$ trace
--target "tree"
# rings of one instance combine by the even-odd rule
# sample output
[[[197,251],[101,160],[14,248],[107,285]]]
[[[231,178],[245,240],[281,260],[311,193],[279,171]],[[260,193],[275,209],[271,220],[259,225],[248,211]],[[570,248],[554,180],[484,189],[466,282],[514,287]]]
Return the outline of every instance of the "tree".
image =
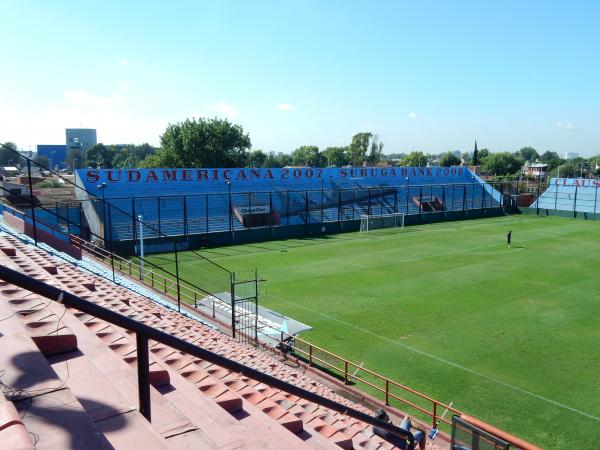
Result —
[[[471,160],[473,166],[477,166],[478,165],[480,161],[479,156],[477,145],[477,141],[475,140],[474,150],[473,154],[472,161]],[[442,163],[441,165],[443,165]]]
[[[106,146],[102,143],[98,143],[93,146],[87,151],[86,156],[86,165],[93,167],[99,167],[107,169],[113,168],[113,160],[116,154],[116,150],[114,146]]]
[[[227,119],[201,119],[187,119],[183,122],[169,125],[161,137],[161,147],[158,152],[147,157],[141,164],[146,167],[171,167],[176,168],[187,167],[191,168],[202,167],[244,167],[247,162],[247,150],[252,146],[249,136],[241,126],[232,124]]]
[[[317,167],[321,165],[321,155],[317,146],[302,146],[293,151],[292,156],[292,161],[293,165],[300,166],[312,166]]]
[[[348,149],[348,152],[353,165],[358,166],[362,165],[362,164],[365,159],[369,144],[369,142],[373,135],[369,132],[362,132],[354,135]]]
[[[66,165],[73,170],[85,167],[85,160],[83,151],[80,149],[69,149],[67,153],[66,161]]]
[[[280,152],[276,154],[275,152],[270,152],[267,156],[266,162],[265,163],[265,167],[284,167],[292,165],[292,160],[291,155]]]
[[[253,167],[267,167],[265,164],[267,160],[267,154],[266,154],[261,150],[253,150],[248,156],[248,166]]]
[[[154,147],[147,143],[139,145],[132,144],[120,147],[114,146],[114,157],[112,163],[112,167],[127,168],[134,168],[139,166],[140,162],[157,151],[157,148]]]
[[[36,155],[33,159],[34,162],[38,164],[45,169],[49,169],[49,165],[50,163],[48,157],[47,157],[43,155]]]
[[[348,147],[327,147],[322,153],[322,155],[325,159],[328,166],[336,166],[340,167],[348,164],[350,160],[350,157],[348,153]]]
[[[421,167],[425,167],[427,164],[427,156],[422,152],[418,151],[414,151],[410,153],[403,159],[402,164],[404,166]]]
[[[529,161],[533,162],[539,158],[539,154],[538,153],[534,148],[530,147],[524,147],[519,150],[519,151],[514,154],[524,162],[522,163]]]
[[[439,161],[439,165],[444,167],[448,167],[460,165],[462,161],[461,160],[458,156],[451,152],[448,152],[441,155]]]
[[[377,135],[372,137],[370,149],[371,147],[370,153],[367,159],[372,166],[376,166],[383,158],[383,151],[384,143],[380,141]]]
[[[17,152],[17,147],[15,143],[11,142],[5,142],[0,148],[0,166],[16,166],[19,162],[20,158]]]
[[[515,155],[508,152],[500,152],[498,153],[492,153],[485,158],[483,165],[484,170],[495,175],[499,175],[503,176],[507,175],[516,174],[521,169],[522,165],[520,160]]]
[[[484,159],[490,154],[489,150],[487,148],[483,148],[483,149],[478,150],[478,160],[479,164],[482,164]]]
[[[545,151],[540,157],[540,161],[544,163],[548,164],[549,169],[551,170],[557,167],[563,163],[564,161],[557,153],[550,151]]]

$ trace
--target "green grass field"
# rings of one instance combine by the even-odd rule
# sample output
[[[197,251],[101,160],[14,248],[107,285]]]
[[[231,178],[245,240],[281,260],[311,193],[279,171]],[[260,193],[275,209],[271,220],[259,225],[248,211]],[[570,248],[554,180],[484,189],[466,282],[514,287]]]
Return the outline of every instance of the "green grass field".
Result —
[[[261,304],[314,327],[302,337],[444,402],[546,448],[598,448],[600,432],[600,223],[528,216],[507,217],[409,227],[400,232],[396,230],[345,234],[313,239],[278,241],[215,249],[201,253],[233,271],[257,268],[260,276],[266,279]],[[201,272],[204,265],[188,254],[181,254],[181,277],[207,284]],[[172,255],[155,255],[149,259],[166,268],[172,268]],[[507,249],[504,236],[512,228],[513,246]]]

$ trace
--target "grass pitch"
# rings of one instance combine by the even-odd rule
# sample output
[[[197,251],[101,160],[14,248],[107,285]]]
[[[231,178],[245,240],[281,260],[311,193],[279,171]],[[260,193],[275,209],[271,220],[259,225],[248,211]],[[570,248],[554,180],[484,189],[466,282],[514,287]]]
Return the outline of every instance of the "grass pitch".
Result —
[[[401,232],[392,229],[365,233],[344,234],[312,239],[277,241],[207,250],[203,254],[233,271],[258,268],[259,275],[267,280],[260,303],[315,328],[301,337],[380,373],[497,426],[547,448],[597,448],[600,438],[600,227],[598,223],[546,217],[516,216],[408,227]],[[180,254],[180,274],[186,280],[209,283],[201,273],[203,265],[189,254]],[[148,259],[168,269],[172,269],[172,255],[155,255]],[[513,248],[506,248],[505,236],[510,228],[513,232]]]

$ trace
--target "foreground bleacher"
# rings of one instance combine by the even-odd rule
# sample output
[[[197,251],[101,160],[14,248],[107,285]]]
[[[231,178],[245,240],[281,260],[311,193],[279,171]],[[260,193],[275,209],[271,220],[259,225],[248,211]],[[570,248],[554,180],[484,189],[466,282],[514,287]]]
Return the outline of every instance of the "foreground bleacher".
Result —
[[[0,433],[11,431],[11,448],[97,448],[265,448],[343,448],[388,449],[393,447],[373,434],[369,425],[203,360],[180,352],[158,342],[150,341],[150,370],[152,421],[148,422],[137,409],[136,334],[3,282],[0,286],[0,330],[3,351],[0,356],[1,381],[6,402],[0,396],[0,413],[5,405],[14,405],[20,419],[13,418],[13,426],[4,427],[0,422]],[[0,264],[16,270],[186,341],[347,406],[369,414],[370,410],[346,399],[300,369],[288,366],[272,354],[237,342],[222,333],[191,318],[185,317],[125,288],[59,260],[40,249],[24,243],[14,236],[2,235],[0,239]]]

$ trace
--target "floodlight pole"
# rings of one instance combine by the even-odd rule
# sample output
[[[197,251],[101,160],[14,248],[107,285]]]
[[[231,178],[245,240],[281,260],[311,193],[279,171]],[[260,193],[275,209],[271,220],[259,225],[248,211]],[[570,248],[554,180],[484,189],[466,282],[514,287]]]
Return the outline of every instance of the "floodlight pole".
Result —
[[[138,215],[139,227],[139,245],[140,267],[140,279],[143,280],[144,278],[144,247],[143,224],[143,217],[142,215]]]

